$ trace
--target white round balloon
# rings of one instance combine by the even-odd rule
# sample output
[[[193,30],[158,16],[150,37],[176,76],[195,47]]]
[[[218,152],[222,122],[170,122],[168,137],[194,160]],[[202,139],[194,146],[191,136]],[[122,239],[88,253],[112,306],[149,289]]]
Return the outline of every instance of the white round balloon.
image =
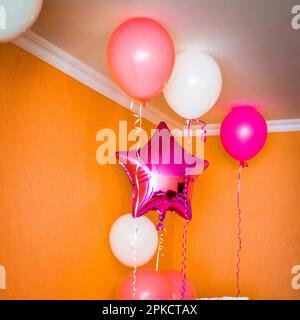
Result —
[[[43,0],[0,0],[0,42],[8,42],[14,39],[29,29],[33,24],[36,20],[39,14],[43,4]]]
[[[141,266],[149,262],[154,255],[156,251],[158,243],[158,236],[156,228],[150,219],[144,216],[137,218],[133,218],[131,214],[125,214],[115,221],[110,231],[110,243],[111,249],[115,257],[122,263],[127,266],[133,267],[134,265]],[[133,258],[136,257],[136,260]]]
[[[196,50],[186,50],[176,54],[175,65],[171,76],[163,91],[166,100],[172,109],[181,116],[186,119],[194,119],[199,117],[208,111],[216,102],[220,94],[222,86],[222,75],[219,66],[215,60],[209,55]]]

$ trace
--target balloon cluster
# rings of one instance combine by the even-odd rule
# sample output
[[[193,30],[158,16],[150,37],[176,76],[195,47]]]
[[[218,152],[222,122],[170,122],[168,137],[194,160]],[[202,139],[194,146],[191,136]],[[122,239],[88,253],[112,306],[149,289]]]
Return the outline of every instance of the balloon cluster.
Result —
[[[152,138],[143,148],[139,147],[134,151],[121,151],[116,154],[131,182],[133,194],[132,213],[120,217],[111,228],[110,241],[112,252],[120,262],[129,267],[134,267],[134,271],[125,278],[119,290],[119,299],[195,299],[195,293],[190,282],[186,279],[185,270],[186,258],[183,254],[183,266],[182,273],[174,271],[162,272],[136,268],[149,262],[159,247],[157,230],[164,230],[163,222],[168,211],[174,211],[188,222],[192,219],[191,202],[192,188],[196,179],[209,164],[206,160],[196,158],[183,149],[174,138],[165,123],[161,122]],[[163,92],[165,99],[173,110],[180,116],[188,120],[188,132],[191,123],[211,109],[219,97],[222,86],[222,74],[217,62],[208,54],[195,50],[184,50],[175,55],[174,44],[168,32],[156,21],[146,18],[133,18],[123,23],[113,32],[107,47],[107,59],[108,67],[113,79],[126,94],[142,106],[148,101]],[[240,169],[247,166],[246,161],[255,156],[264,146],[267,136],[267,128],[265,120],[252,106],[235,107],[223,120],[220,133],[222,144],[229,155],[240,162],[237,201],[239,217],[239,248],[237,254],[237,294],[239,294],[239,269],[241,245],[240,231],[241,211],[239,206],[240,186]],[[2,0],[0,7],[0,42],[11,41],[29,29],[37,18],[44,0]],[[144,215],[151,210],[158,210],[160,222],[157,227]],[[163,150],[160,142],[166,138],[171,142],[171,149]],[[136,134],[141,130],[141,108],[137,122],[140,127],[136,127]],[[186,252],[186,223],[184,232],[183,253]],[[165,157],[172,159],[167,165],[161,160]],[[184,160],[179,163],[173,162],[179,155]],[[148,162],[142,155],[147,150]],[[150,159],[159,159],[155,163]]]
[[[209,164],[206,160],[195,158],[178,144],[165,123],[161,122],[151,140],[143,147],[138,143],[137,150],[119,151],[116,156],[127,174],[132,186],[132,214],[122,216],[114,224],[110,233],[110,243],[113,253],[120,262],[135,269],[124,279],[117,296],[121,299],[195,299],[195,294],[191,284],[186,278],[185,272],[186,262],[186,241],[187,223],[192,219],[191,202],[192,188],[196,179]],[[222,74],[217,62],[209,55],[198,50],[184,50],[175,55],[174,44],[168,32],[156,21],[146,18],[133,18],[123,23],[113,32],[107,47],[107,64],[112,77],[122,90],[135,101],[140,103],[139,114],[135,114],[136,119],[135,126],[137,136],[141,129],[142,107],[146,106],[146,102],[163,92],[165,99],[173,110],[180,116],[187,119],[188,131],[188,140],[190,141],[189,130],[192,121],[200,122],[204,133],[205,123],[197,118],[209,111],[216,102],[220,94],[222,86]],[[226,116],[221,127],[221,141],[226,151],[235,159],[239,160],[242,167],[247,166],[245,162],[257,154],[264,145],[267,135],[266,121],[253,107],[236,107]],[[163,224],[167,211],[174,211],[187,221],[184,228],[183,245],[182,272],[170,271],[165,273],[146,269],[136,269],[151,260],[157,250],[159,255],[160,247],[157,231],[164,232]],[[156,210],[159,215],[159,223],[157,229],[145,215],[151,210]],[[239,245],[237,270],[237,288],[239,293],[238,281],[241,244],[239,219]],[[163,150],[162,141],[166,139],[171,142],[169,149]],[[184,160],[178,163],[173,160],[179,156]],[[162,161],[166,158],[170,159],[169,164]],[[206,137],[202,136],[204,142]]]
[[[216,61],[209,55],[198,50],[184,50],[175,55],[174,44],[168,32],[157,22],[148,18],[132,18],[119,26],[113,33],[109,41],[107,49],[107,63],[112,77],[122,90],[129,96],[135,100],[145,102],[155,97],[162,92],[171,108],[182,117],[188,119],[194,119],[199,117],[208,111],[215,103],[220,95],[222,84],[222,77],[220,69]]]
[[[158,211],[160,222],[157,227],[158,231],[164,229],[163,224],[167,211],[173,211],[188,221],[192,219],[191,206],[191,198],[193,185],[198,176],[207,168],[208,162],[193,156],[184,150],[172,134],[165,123],[161,122],[158,126],[150,141],[138,150],[139,156],[135,150],[118,152],[117,156],[132,184],[133,196],[132,207],[133,217],[129,214],[121,217],[113,224],[110,234],[110,243],[112,251],[117,259],[127,266],[136,268],[149,262],[156,252],[158,244],[158,237],[154,224],[144,215],[152,210]],[[137,299],[145,297],[156,299],[169,297],[166,282],[173,287],[172,296],[177,299],[179,298],[182,278],[182,274],[168,277],[167,281],[158,281],[163,278],[159,273],[139,270],[124,281],[120,297]],[[192,285],[186,280],[185,287],[184,299],[191,298]],[[135,174],[140,187],[136,187]],[[132,278],[137,285],[132,286]],[[136,173],[137,166],[141,169]],[[163,145],[167,141],[167,148]],[[186,184],[187,191],[183,190]],[[163,163],[167,159],[167,163]]]
[[[135,299],[140,300],[180,300],[180,293],[182,277],[181,273],[176,271],[170,271],[158,272],[148,269],[144,268],[137,271],[137,277],[138,279],[136,287],[136,294]],[[132,273],[129,273],[122,283],[118,291],[117,295],[118,299],[127,300],[132,300]],[[188,279],[186,285],[186,290],[184,300],[195,300],[196,296],[191,282]]]
[[[131,214],[127,214],[118,218],[114,223],[110,232],[110,245],[113,253],[118,260],[126,266],[133,267],[134,265],[141,266],[149,262],[154,255],[156,251],[158,243],[158,237],[156,229],[151,220],[144,216],[137,218],[133,218]],[[134,299],[141,300],[176,300],[180,299],[180,294],[182,275],[180,272],[169,270],[170,271],[159,272],[145,268],[137,270],[135,277],[137,278]],[[126,276],[121,284],[117,295],[118,299],[130,300],[133,299],[133,285],[132,287],[133,271]],[[195,291],[190,281],[187,278],[185,295],[184,299],[189,300],[195,299]],[[131,245],[135,244],[135,257]]]
[[[207,166],[209,162],[194,157],[188,153],[178,144],[165,123],[161,122],[151,140],[141,149],[139,142],[137,150],[131,151],[121,151],[117,153],[117,157],[131,181],[133,197],[132,206],[132,218],[128,215],[119,218],[112,227],[110,235],[110,242],[113,253],[123,264],[134,267],[134,272],[125,279],[120,291],[119,297],[126,299],[162,299],[179,298],[183,283],[185,293],[183,298],[190,297],[185,274],[170,273],[165,275],[149,270],[137,270],[138,267],[148,262],[154,255],[158,245],[158,237],[156,229],[150,220],[143,215],[152,210],[157,210],[160,222],[157,227],[160,232],[164,230],[163,222],[168,211],[174,211],[188,221],[191,221],[191,197],[193,184],[196,179]],[[108,67],[113,79],[125,93],[142,106],[149,100],[160,94],[165,87],[164,95],[174,111],[188,119],[196,118],[210,109],[215,102],[221,90],[221,72],[216,62],[208,55],[198,52],[183,52],[175,57],[174,44],[168,32],[156,21],[146,18],[133,18],[120,25],[113,33],[109,41],[107,49],[107,57]],[[136,115],[135,129],[137,134],[141,129],[141,109]],[[162,143],[166,138],[171,148],[163,148]],[[169,159],[169,163],[163,163],[165,158]],[[181,156],[181,162],[175,162]],[[161,247],[160,243],[158,253]]]

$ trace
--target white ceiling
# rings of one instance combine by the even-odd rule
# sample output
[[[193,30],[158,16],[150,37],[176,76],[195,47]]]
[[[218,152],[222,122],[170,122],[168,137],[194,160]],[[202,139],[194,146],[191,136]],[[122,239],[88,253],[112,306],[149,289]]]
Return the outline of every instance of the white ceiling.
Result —
[[[213,55],[220,64],[223,75],[223,90],[217,104],[202,118],[209,123],[219,123],[232,105],[244,103],[252,104],[258,108],[267,119],[300,118],[300,31],[293,30],[291,26],[291,7],[299,1],[287,0],[44,0],[44,4],[40,17],[32,30],[38,34],[108,77],[106,62],[106,45],[112,31],[121,23],[127,19],[136,16],[144,16],[153,18],[163,24],[171,34],[177,51],[190,48],[198,48]],[[184,122],[167,105],[162,96],[150,103],[177,121]]]

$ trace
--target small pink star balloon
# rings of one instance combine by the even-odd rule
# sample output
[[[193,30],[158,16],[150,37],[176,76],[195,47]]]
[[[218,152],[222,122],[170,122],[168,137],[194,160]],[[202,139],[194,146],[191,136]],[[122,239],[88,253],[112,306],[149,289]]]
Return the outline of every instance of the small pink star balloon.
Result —
[[[167,126],[164,122],[160,122],[153,136],[143,147],[138,150],[122,151],[117,152],[117,158],[129,177],[132,185],[132,213],[133,217],[138,217],[143,215],[152,210],[158,211],[160,222],[157,228],[162,229],[165,216],[167,211],[174,211],[188,221],[192,219],[191,204],[192,189],[194,183],[197,178],[208,166],[208,161],[197,158],[185,151],[172,134]]]

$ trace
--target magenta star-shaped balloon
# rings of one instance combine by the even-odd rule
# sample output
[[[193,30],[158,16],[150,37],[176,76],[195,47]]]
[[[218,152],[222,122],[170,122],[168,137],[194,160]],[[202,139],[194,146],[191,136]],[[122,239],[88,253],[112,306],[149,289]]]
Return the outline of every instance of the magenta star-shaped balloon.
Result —
[[[196,179],[208,165],[208,161],[197,158],[185,151],[177,141],[170,131],[165,122],[160,122],[153,136],[140,150],[122,151],[117,152],[117,158],[125,170],[132,184],[132,213],[133,217],[138,217],[152,210],[158,211],[160,220],[160,229],[167,211],[173,211],[187,220],[191,220],[192,216],[191,207],[191,200],[193,184]]]

